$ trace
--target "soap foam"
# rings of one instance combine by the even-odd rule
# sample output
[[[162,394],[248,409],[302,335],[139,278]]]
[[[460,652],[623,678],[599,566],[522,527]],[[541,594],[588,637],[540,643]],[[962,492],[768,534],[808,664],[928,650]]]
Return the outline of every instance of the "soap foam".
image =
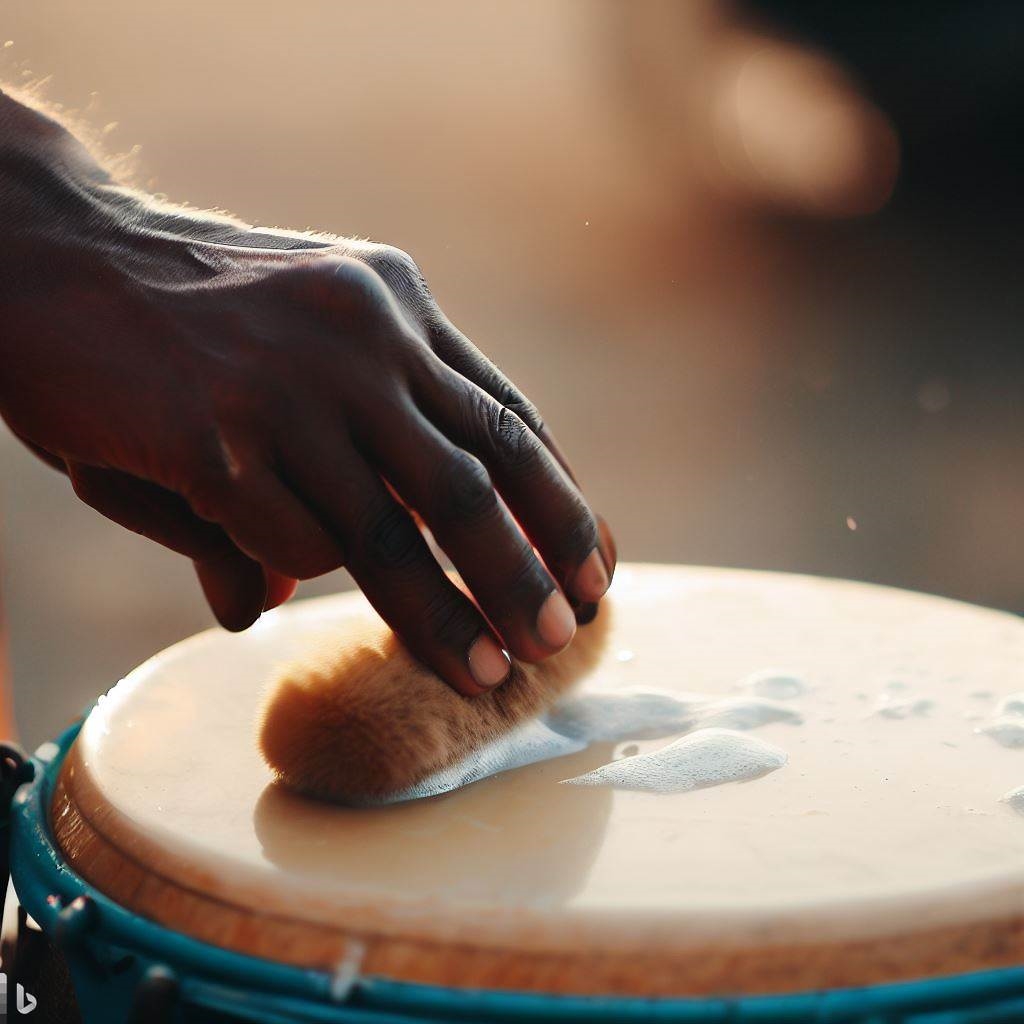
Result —
[[[975,729],[976,733],[987,735],[1003,746],[1010,748],[1024,748],[1024,690],[1009,694],[997,703],[992,719],[985,725]]]
[[[709,728],[685,736],[654,752],[621,758],[585,774],[563,781],[567,785],[588,786],[608,786],[621,789],[662,793],[676,793],[758,778],[784,766],[789,756],[781,749],[748,734],[725,729]]]
[[[1001,801],[1006,803],[1014,810],[1023,815],[1024,815],[1024,785],[1004,794]]]
[[[723,697],[697,693],[674,695],[653,690],[629,689],[613,693],[564,698],[539,719],[526,723],[456,762],[437,771],[413,786],[382,801],[388,803],[440,795],[495,774],[582,751],[593,743],[616,743],[633,740],[658,739],[682,734],[713,733],[729,730],[749,730],[777,722],[799,724],[803,717],[793,708],[775,700],[757,696]]]
[[[584,745],[594,742],[616,742],[628,739],[647,739],[660,738],[692,729],[696,723],[698,714],[711,703],[710,698],[699,694],[676,696],[656,691],[634,689],[620,691],[614,694],[598,694],[564,699],[547,713],[544,719],[556,733],[586,741]]]
[[[799,724],[804,720],[799,712],[777,701],[759,697],[746,697],[742,698],[726,698],[714,701],[709,701],[697,710],[696,716],[701,727],[715,726],[728,729],[747,730],[776,722],[786,722],[792,724]]]
[[[996,709],[996,717],[1024,717],[1024,692],[1016,692],[1008,696],[999,702]]]
[[[1005,747],[1012,748],[1024,748],[1024,717],[1017,717],[1008,715],[997,718],[988,724],[977,729],[976,732],[989,736]]]
[[[924,716],[930,713],[935,706],[935,701],[929,698],[912,696],[900,697],[894,697],[891,692],[885,692],[879,696],[873,711],[875,715],[892,719],[904,719]]]
[[[805,695],[809,690],[808,684],[801,678],[791,673],[774,670],[763,670],[751,674],[742,681],[741,687],[749,690],[757,696],[778,700],[790,700]]]
[[[769,699],[749,696],[719,698],[703,694],[685,694],[677,696],[656,691],[638,689],[562,700],[543,719],[559,734],[595,742],[616,742],[629,739],[654,739],[711,726],[741,730],[747,730],[778,722],[801,724],[802,716],[793,708]]]
[[[562,734],[553,729],[541,718],[526,723],[481,748],[454,764],[438,770],[411,787],[386,799],[381,803],[391,803],[443,794],[498,773],[515,769],[534,763],[579,752],[589,745],[588,740]]]

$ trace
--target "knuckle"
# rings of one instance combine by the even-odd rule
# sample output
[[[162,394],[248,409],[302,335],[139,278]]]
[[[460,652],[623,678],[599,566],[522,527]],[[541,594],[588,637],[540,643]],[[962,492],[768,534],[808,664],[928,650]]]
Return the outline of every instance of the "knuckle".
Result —
[[[497,498],[489,473],[481,461],[463,449],[456,449],[440,461],[435,471],[433,490],[435,507],[440,518],[459,521],[476,520],[487,516],[496,508]]]
[[[360,257],[387,285],[396,295],[411,306],[427,309],[433,305],[428,287],[418,264],[406,251],[392,245],[376,244],[368,248]]]
[[[391,305],[386,285],[374,269],[364,261],[350,256],[333,254],[308,261],[280,271],[276,281],[287,299],[299,305],[312,305],[343,315],[359,315]]]
[[[329,263],[329,282],[333,295],[353,305],[378,305],[387,299],[386,290],[379,276],[370,266],[359,260],[348,257],[341,257]]]
[[[365,262],[390,283],[397,282],[422,282],[422,276],[418,264],[407,252],[393,245],[379,244],[368,250],[364,258]]]
[[[363,515],[364,525],[360,532],[362,539],[361,547],[364,558],[373,566],[383,569],[402,569],[410,567],[418,561],[421,553],[422,538],[411,519],[400,506],[390,500],[386,503],[375,504]]]
[[[505,469],[520,472],[538,463],[539,442],[527,425],[516,413],[501,405],[492,408],[490,416],[490,446],[498,463]]]
[[[537,409],[512,383],[504,379],[498,382],[496,398],[501,405],[515,414],[535,432],[542,428],[543,422]]]

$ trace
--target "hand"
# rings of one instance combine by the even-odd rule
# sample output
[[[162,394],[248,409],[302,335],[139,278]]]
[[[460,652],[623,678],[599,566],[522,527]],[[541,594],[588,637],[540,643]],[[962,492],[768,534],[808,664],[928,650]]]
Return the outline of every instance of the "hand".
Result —
[[[475,694],[502,681],[509,671],[503,648],[522,660],[537,661],[561,649],[607,588],[616,560],[611,536],[591,512],[531,403],[442,315],[411,258],[390,246],[265,233],[230,221],[165,210],[114,185],[97,169],[45,207],[59,211],[58,222],[39,226],[23,216],[7,259],[17,260],[20,285],[6,291],[0,411],[16,434],[47,460],[66,469],[77,495],[104,515],[193,559],[212,609],[226,628],[242,629],[293,591],[295,582],[344,565],[408,648],[463,694]],[[431,554],[412,513],[423,520],[461,574],[473,600],[453,585]]]

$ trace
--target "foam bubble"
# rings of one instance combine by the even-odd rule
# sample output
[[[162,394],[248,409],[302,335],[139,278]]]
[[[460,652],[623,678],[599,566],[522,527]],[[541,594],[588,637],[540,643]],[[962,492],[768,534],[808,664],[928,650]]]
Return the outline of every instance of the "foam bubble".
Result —
[[[759,697],[745,697],[743,698],[727,698],[709,702],[697,710],[697,717],[702,727],[715,726],[728,729],[747,730],[776,722],[786,722],[799,725],[803,720],[799,712],[777,701]]]
[[[1007,716],[1024,717],[1024,691],[1020,691],[1009,695],[998,703],[995,714],[997,718]]]
[[[776,722],[801,723],[802,717],[792,708],[772,700],[751,696],[720,698],[697,693],[678,696],[651,690],[627,689],[615,693],[567,697],[540,718],[529,722],[475,751],[458,762],[441,769],[405,791],[387,798],[388,803],[442,794],[498,773],[581,751],[593,743],[668,738],[711,726],[745,731]]]
[[[698,730],[654,752],[619,759],[580,776],[565,780],[565,784],[583,786],[608,786],[621,789],[662,793],[677,793],[729,783],[756,779],[784,766],[788,760],[787,752],[750,734],[717,728]]]
[[[1012,748],[1019,748],[1024,747],[1024,717],[1004,716],[996,719],[988,724],[977,729],[976,732],[989,736],[1005,747]]]
[[[657,691],[625,690],[614,694],[596,694],[564,700],[549,711],[545,719],[552,729],[563,735],[591,742],[617,742],[621,740],[660,738],[691,729],[696,725],[698,712],[710,702],[705,695],[696,694],[679,697]]]
[[[809,690],[808,684],[801,678],[794,674],[770,669],[756,672],[745,678],[741,684],[743,688],[748,689],[756,695],[761,697],[779,700],[789,700],[805,695]]]
[[[913,717],[921,717],[930,713],[935,708],[935,701],[929,698],[912,696],[902,697],[895,697],[889,692],[882,694],[877,700],[873,713],[879,716],[894,719],[905,719]]]
[[[537,762],[576,753],[586,748],[588,741],[558,733],[542,720],[538,719],[526,723],[472,753],[454,764],[440,769],[406,790],[385,799],[382,803],[398,802],[443,794],[498,773],[515,769]]]
[[[1008,792],[1002,796],[1001,801],[1008,804],[1013,809],[1024,816],[1024,785]]]
[[[910,688],[906,682],[896,679],[885,682],[883,689],[890,693],[907,692]]]

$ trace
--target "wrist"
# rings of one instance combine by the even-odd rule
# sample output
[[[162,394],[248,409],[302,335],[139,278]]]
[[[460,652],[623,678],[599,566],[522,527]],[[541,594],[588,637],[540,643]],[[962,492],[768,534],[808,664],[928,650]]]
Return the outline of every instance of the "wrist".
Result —
[[[0,198],[6,227],[19,235],[35,228],[45,228],[55,221],[81,214],[83,207],[93,211],[100,205],[101,190],[112,183],[109,176],[83,144],[58,121],[0,91]]]
[[[63,256],[85,257],[102,245],[101,237],[115,229],[119,218],[106,193],[111,188],[110,178],[84,145],[57,121],[0,91],[0,216],[6,228],[1,277],[5,298],[37,289],[65,262]]]

